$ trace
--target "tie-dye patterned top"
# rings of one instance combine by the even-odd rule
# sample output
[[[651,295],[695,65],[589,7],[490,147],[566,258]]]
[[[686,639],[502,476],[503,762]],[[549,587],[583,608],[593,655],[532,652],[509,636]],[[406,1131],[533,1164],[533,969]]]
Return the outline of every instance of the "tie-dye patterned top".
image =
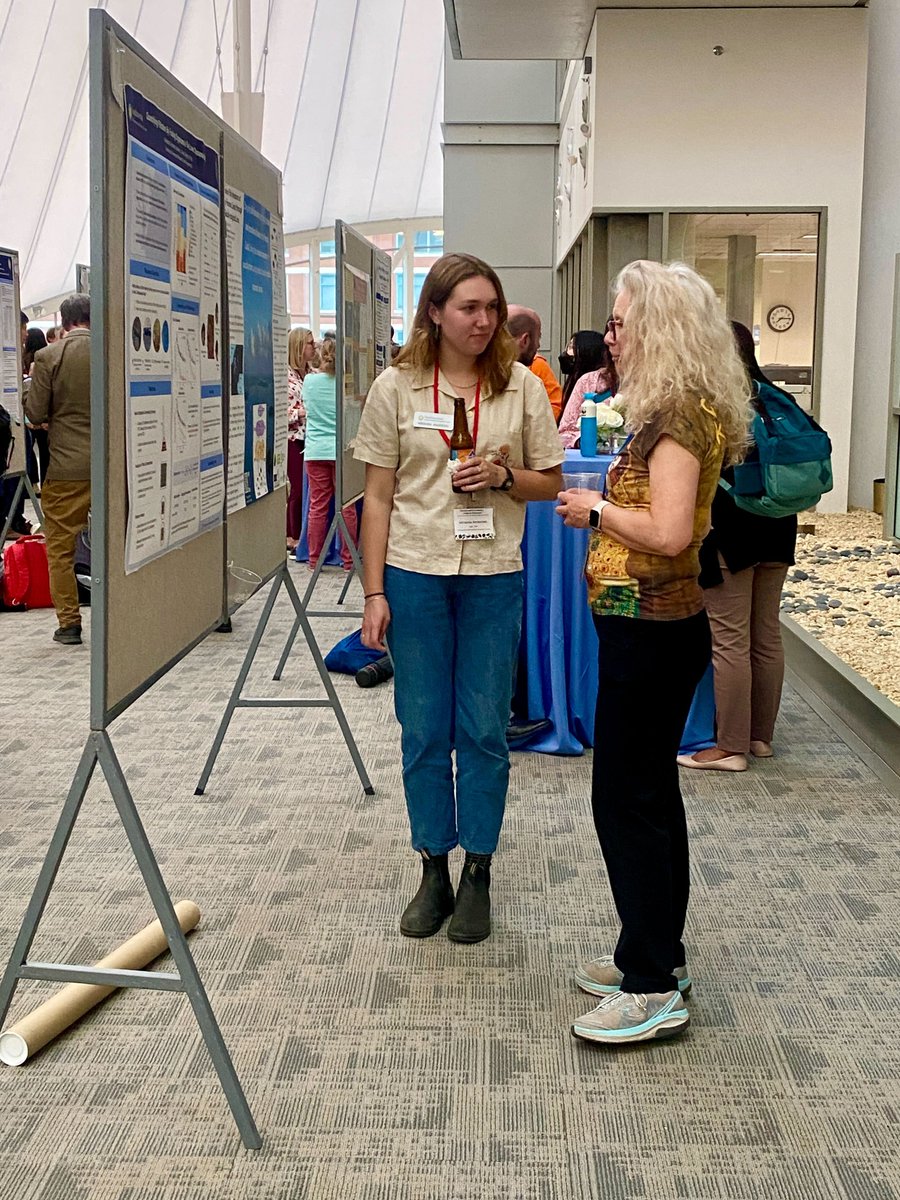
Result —
[[[668,435],[692,454],[701,464],[691,543],[675,557],[626,548],[609,533],[595,531],[591,535],[585,570],[591,611],[598,616],[615,615],[654,620],[673,620],[691,617],[703,608],[702,592],[699,586],[699,547],[709,527],[710,509],[723,463],[724,436],[712,407],[704,399],[688,398],[675,414],[641,429],[612,463],[607,474],[606,498],[618,507],[650,510],[649,455],[661,436]]]

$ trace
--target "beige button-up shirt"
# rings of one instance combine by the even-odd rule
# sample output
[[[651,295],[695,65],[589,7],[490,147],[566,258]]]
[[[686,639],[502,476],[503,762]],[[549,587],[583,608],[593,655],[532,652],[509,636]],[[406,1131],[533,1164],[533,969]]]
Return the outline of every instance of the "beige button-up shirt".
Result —
[[[449,448],[440,430],[415,427],[415,414],[434,412],[433,373],[393,367],[381,373],[368,392],[355,445],[355,458],[363,462],[396,470],[396,483],[386,557],[387,564],[406,570],[435,575],[479,575],[505,573],[522,570],[521,544],[524,528],[525,502],[500,491],[485,490],[463,496],[453,493],[448,468]],[[481,396],[476,454],[490,458],[506,447],[510,468],[545,470],[564,462],[564,452],[542,382],[524,366],[515,363],[507,388],[498,396]],[[492,507],[495,537],[491,540],[457,541],[454,530],[455,507]],[[455,391],[441,373],[438,388],[438,411],[452,417]],[[475,436],[474,399],[467,402],[468,429]]]

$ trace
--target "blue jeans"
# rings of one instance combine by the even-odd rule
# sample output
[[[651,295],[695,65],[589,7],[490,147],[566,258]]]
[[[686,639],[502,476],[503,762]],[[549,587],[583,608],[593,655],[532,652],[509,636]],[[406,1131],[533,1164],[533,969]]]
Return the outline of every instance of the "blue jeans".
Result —
[[[509,774],[509,754],[505,736],[520,634],[523,597],[523,572],[479,576],[422,574],[386,566],[383,586],[392,612],[387,637],[395,667],[395,710],[402,729],[403,778],[414,849],[443,855],[459,844],[473,854],[491,854],[496,848],[504,813]],[[456,780],[455,795],[451,753],[456,750]]]

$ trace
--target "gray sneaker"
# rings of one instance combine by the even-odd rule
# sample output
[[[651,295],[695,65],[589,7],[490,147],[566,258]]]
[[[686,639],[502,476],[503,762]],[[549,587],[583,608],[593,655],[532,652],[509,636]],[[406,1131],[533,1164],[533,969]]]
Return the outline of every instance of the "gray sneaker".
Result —
[[[685,1030],[691,1021],[680,992],[674,990],[665,993],[635,994],[618,991],[608,996],[594,1009],[573,1023],[572,1032],[575,1037],[600,1044],[618,1045],[676,1036]]]
[[[616,966],[612,955],[600,957],[587,963],[576,969],[574,979],[576,984],[581,990],[593,995],[604,996],[620,991],[623,975]],[[673,973],[677,980],[680,993],[686,997],[690,994],[692,983],[685,965],[674,969]]]

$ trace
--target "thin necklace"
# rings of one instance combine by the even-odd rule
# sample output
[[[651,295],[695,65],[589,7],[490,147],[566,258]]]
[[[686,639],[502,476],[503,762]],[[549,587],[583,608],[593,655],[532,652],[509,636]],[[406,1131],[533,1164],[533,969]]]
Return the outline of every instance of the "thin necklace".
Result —
[[[476,387],[478,382],[478,377],[471,383],[463,384],[453,380],[445,373],[445,377],[452,386],[459,389],[470,389]]]

